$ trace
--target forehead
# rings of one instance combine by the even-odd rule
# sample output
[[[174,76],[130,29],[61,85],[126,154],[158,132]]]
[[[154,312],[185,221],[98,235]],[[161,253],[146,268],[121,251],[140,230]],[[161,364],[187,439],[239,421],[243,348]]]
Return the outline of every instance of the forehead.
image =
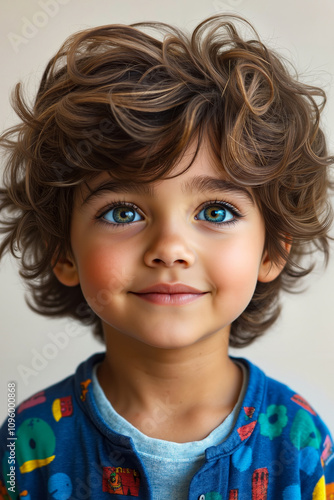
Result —
[[[201,192],[231,192],[247,197],[250,202],[255,203],[254,195],[251,188],[240,185],[229,178],[224,170],[223,166],[214,160],[212,152],[207,147],[205,143],[202,143],[195,157],[196,149],[196,145],[192,144],[182,155],[178,160],[168,175],[158,180],[143,182],[137,182],[134,176],[125,180],[120,181],[115,179],[110,171],[106,171],[96,175],[83,183],[80,190],[82,205],[107,191],[127,193],[135,193],[149,197],[155,197],[161,188],[173,190],[177,190],[187,196]]]

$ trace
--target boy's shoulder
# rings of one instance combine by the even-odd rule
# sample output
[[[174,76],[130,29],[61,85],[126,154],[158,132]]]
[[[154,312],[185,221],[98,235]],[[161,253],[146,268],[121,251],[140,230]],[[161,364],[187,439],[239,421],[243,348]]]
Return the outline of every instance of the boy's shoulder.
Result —
[[[266,454],[277,453],[277,449],[291,449],[292,453],[299,452],[303,455],[307,455],[307,461],[313,452],[314,458],[321,457],[323,466],[333,459],[333,444],[330,431],[318,413],[302,395],[285,384],[267,375],[258,367],[247,360],[240,359],[248,368],[248,386],[244,398],[236,427],[242,439],[251,437],[250,442],[256,447],[260,445],[260,454]]]
[[[71,474],[79,481],[92,470],[96,474],[93,464],[97,464],[99,460],[97,448],[101,440],[101,433],[99,429],[99,420],[93,407],[91,392],[91,378],[94,365],[103,359],[104,353],[93,356],[79,365],[75,372],[63,380],[40,391],[21,403],[13,412],[14,428],[9,429],[7,418],[0,429],[0,499],[4,485],[13,487],[12,492],[35,492],[38,498],[46,498],[38,494],[45,494],[46,481],[57,482],[59,478],[70,482],[69,478]],[[8,480],[13,477],[12,483]],[[106,453],[110,451],[108,447]]]
[[[53,459],[56,441],[59,445],[59,440],[65,442],[72,437],[79,426],[90,426],[90,419],[85,418],[83,410],[91,381],[91,375],[94,364],[104,357],[102,353],[96,354],[80,364],[76,369],[75,373],[56,383],[34,394],[16,407],[12,412],[14,432],[9,436],[9,430],[7,417],[0,430],[0,447],[2,451],[6,449],[6,443],[10,437],[15,435],[17,456],[21,473],[29,471],[34,465],[36,460],[44,464]],[[31,458],[27,453],[28,449],[31,453]],[[37,452],[40,448],[41,454]]]
[[[241,360],[248,368],[249,378],[247,391],[245,397],[244,403],[251,404],[252,398],[256,401],[259,407],[258,416],[258,421],[260,422],[267,418],[272,422],[279,420],[279,417],[284,415],[296,418],[302,420],[306,418],[313,421],[322,428],[328,431],[326,426],[317,412],[305,398],[300,393],[284,383],[267,375],[258,367],[245,358]],[[304,427],[302,421],[296,422],[296,427]],[[249,399],[248,403],[245,399]]]
[[[80,442],[79,433],[85,433],[90,441],[90,431],[94,428],[90,419],[85,417],[85,411],[82,411],[85,406],[91,378],[90,377],[94,364],[104,357],[102,353],[93,356],[79,365],[74,374],[47,388],[38,392],[17,406],[11,413],[10,426],[7,417],[0,430],[0,461],[3,465],[2,470],[4,479],[11,471],[11,467],[16,469],[16,477],[17,485],[25,483],[25,477],[29,476],[28,472],[37,471],[47,465],[53,467],[54,462],[63,463],[71,448],[73,453]],[[3,484],[0,479],[0,491]]]
[[[304,397],[287,385],[268,376],[258,367],[247,360],[239,359],[248,369],[248,384],[233,433],[235,440],[231,443],[234,447],[231,451],[233,464],[239,470],[244,467],[242,463],[244,456],[248,455],[248,462],[252,464],[252,469],[247,464],[247,470],[255,473],[261,471],[270,482],[278,498],[292,498],[292,492],[298,492],[298,498],[321,498],[314,494],[319,490],[323,494],[327,484],[334,489],[334,462],[333,443],[329,429],[315,410]],[[226,452],[227,441],[221,445]]]
[[[279,448],[283,454],[291,453],[295,457],[295,453],[299,453],[301,462],[306,464],[305,468],[309,472],[311,464],[321,463],[323,468],[334,477],[333,443],[330,430],[317,412],[303,396],[282,382],[268,376],[259,368],[246,360],[242,361],[248,365],[249,371],[249,383],[244,402],[243,411],[256,421],[256,430],[253,437],[257,445],[261,444],[259,453],[263,456],[272,453],[276,453]],[[252,399],[259,406],[255,408],[252,404]]]
[[[84,402],[91,382],[91,375],[94,364],[103,358],[103,352],[92,356],[78,366],[76,370],[73,374],[58,382],[34,394],[30,397],[19,404],[15,410],[16,433],[19,433],[21,427],[24,422],[33,419],[39,419],[41,423],[44,420],[58,422],[62,419],[73,415],[73,407],[80,401]],[[1,430],[3,433],[4,424]]]

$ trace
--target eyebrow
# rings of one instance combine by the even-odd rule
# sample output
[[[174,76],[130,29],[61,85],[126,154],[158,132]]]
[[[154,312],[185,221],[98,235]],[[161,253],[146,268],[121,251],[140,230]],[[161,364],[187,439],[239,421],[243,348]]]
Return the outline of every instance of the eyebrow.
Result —
[[[245,195],[250,200],[252,204],[255,204],[255,200],[251,192],[247,187],[239,185],[233,182],[226,180],[212,177],[208,176],[197,176],[192,179],[184,184],[181,190],[186,193],[197,192],[228,192],[240,194]]]
[[[181,190],[186,194],[197,192],[229,192],[229,193],[246,195],[249,201],[254,205],[255,203],[254,197],[248,188],[227,180],[206,176],[197,176],[182,185]],[[121,193],[132,193],[154,197],[154,189],[152,185],[146,184],[136,183],[132,181],[126,182],[115,182],[109,180],[90,190],[89,194],[82,200],[82,206],[94,198],[97,198],[106,192]]]
[[[135,183],[132,181],[120,183],[120,182],[107,181],[103,183],[92,189],[88,187],[90,191],[88,195],[83,199],[82,204],[83,205],[87,203],[91,200],[100,196],[106,192],[121,193],[136,193],[153,197],[154,191],[150,185],[144,184]]]

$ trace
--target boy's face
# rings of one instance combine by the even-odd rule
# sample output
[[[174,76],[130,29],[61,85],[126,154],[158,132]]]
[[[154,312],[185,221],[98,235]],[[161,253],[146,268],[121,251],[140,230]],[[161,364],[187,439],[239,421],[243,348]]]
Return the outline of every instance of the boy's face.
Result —
[[[265,233],[263,218],[249,191],[224,181],[224,175],[214,167],[209,153],[203,144],[193,164],[189,170],[175,178],[158,181],[140,189],[136,183],[116,192],[110,186],[90,196],[88,188],[82,188],[76,199],[72,221],[71,238],[73,257],[55,269],[55,273],[64,284],[74,285],[79,282],[87,302],[102,320],[106,337],[115,331],[149,345],[162,348],[177,348],[193,344],[213,334],[228,335],[231,323],[244,311],[252,297],[258,280],[270,281],[279,274],[279,269],[271,264],[264,251]],[[94,191],[101,185],[113,181],[107,172],[90,181],[90,190]],[[189,162],[188,152],[175,168],[176,172],[182,171]]]

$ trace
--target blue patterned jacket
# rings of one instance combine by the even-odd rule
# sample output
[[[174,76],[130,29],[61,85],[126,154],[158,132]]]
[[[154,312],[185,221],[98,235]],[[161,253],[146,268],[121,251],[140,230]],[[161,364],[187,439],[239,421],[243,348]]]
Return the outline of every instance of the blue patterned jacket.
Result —
[[[16,410],[16,436],[10,436],[7,419],[3,425],[0,434],[0,499],[55,500],[115,499],[135,498],[142,500],[151,500],[149,476],[137,454],[131,437],[119,435],[107,426],[99,415],[90,387],[93,366],[104,358],[102,353],[93,356],[79,366],[75,374],[39,393],[21,404]],[[305,400],[286,386],[268,377],[258,367],[240,357],[239,361],[246,364],[249,371],[249,382],[240,413],[233,431],[223,443],[206,449],[206,462],[191,480],[188,500],[334,500],[334,457],[332,440],[327,427]]]

